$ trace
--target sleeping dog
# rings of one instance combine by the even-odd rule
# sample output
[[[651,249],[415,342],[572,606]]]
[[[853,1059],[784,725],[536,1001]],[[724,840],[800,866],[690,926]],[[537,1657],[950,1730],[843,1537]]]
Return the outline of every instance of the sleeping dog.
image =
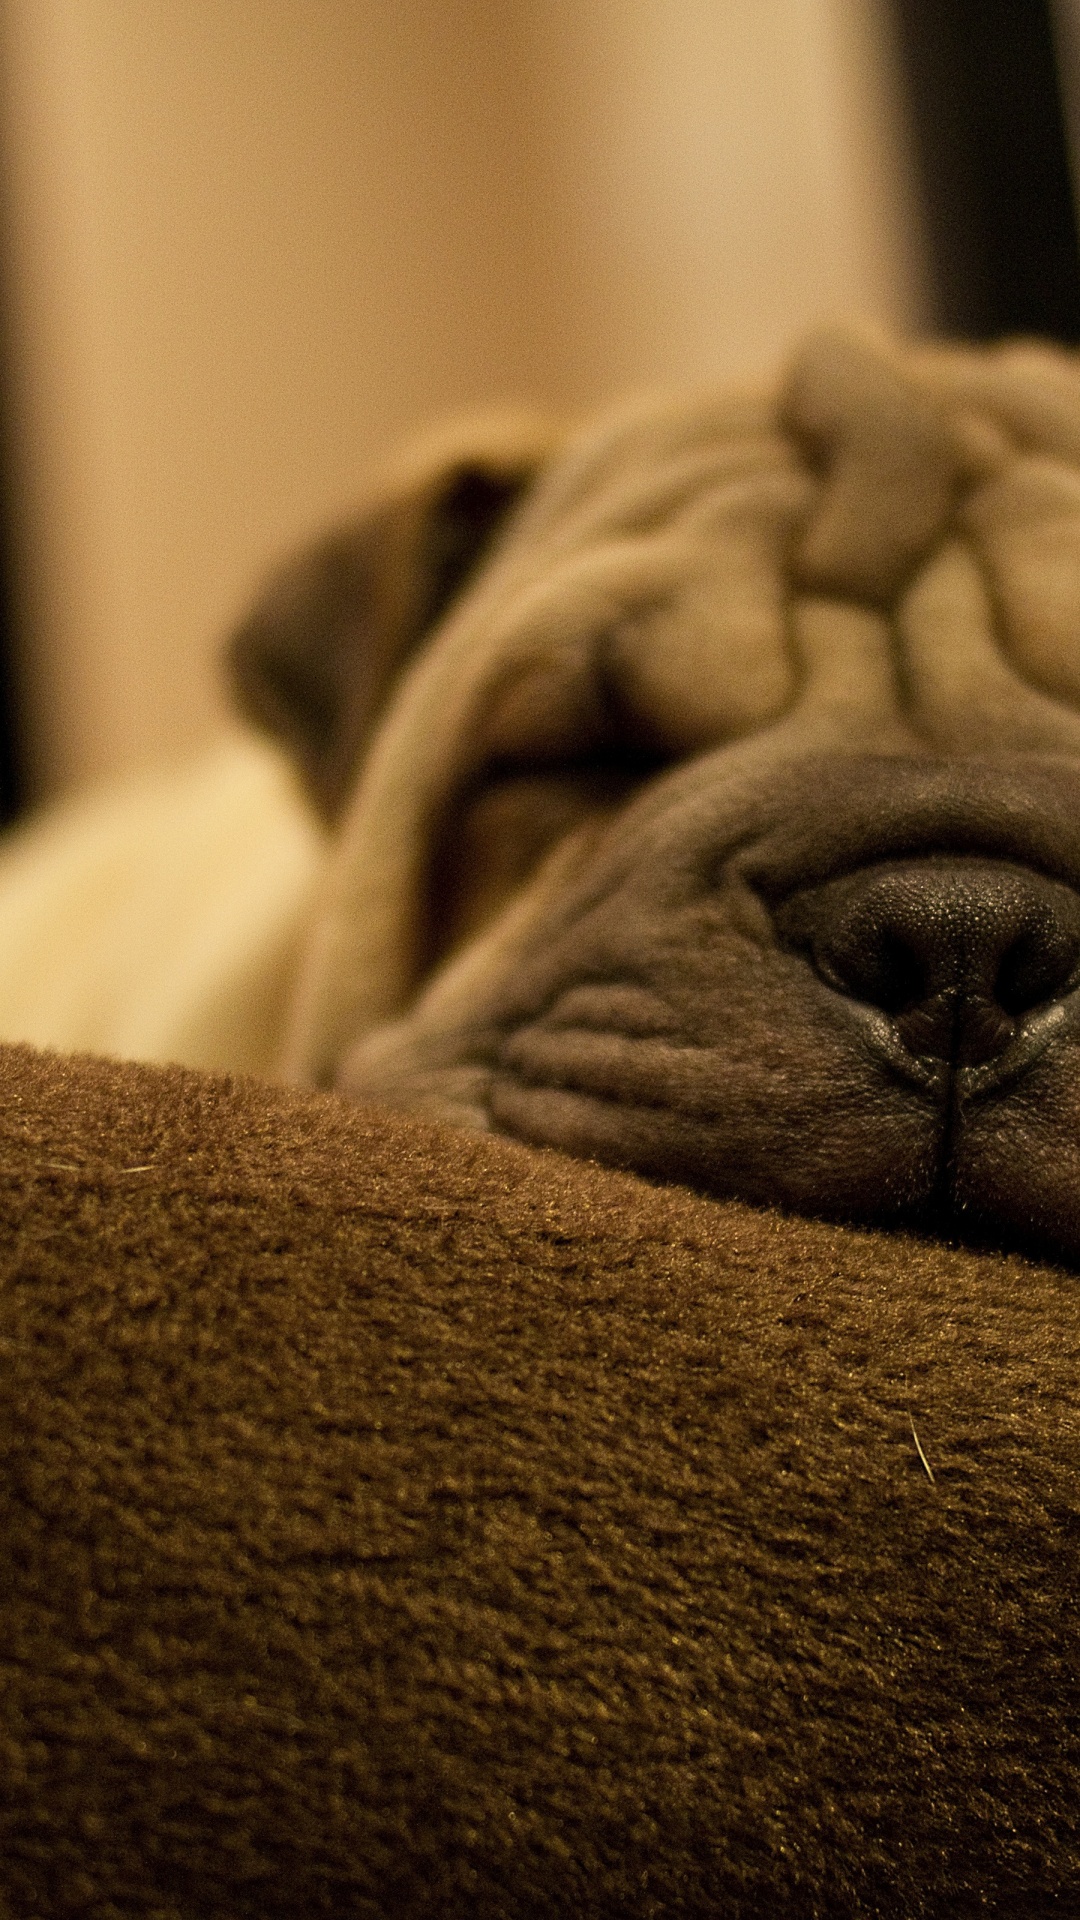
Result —
[[[986,1235],[1080,1254],[1080,364],[1036,346],[895,352],[851,335],[811,339],[772,392],[644,403],[561,445],[538,423],[507,421],[413,459],[356,519],[274,578],[231,645],[231,675],[243,709],[288,748],[330,837],[265,998],[249,983],[240,997],[288,1076],[705,1189],[839,1218]]]

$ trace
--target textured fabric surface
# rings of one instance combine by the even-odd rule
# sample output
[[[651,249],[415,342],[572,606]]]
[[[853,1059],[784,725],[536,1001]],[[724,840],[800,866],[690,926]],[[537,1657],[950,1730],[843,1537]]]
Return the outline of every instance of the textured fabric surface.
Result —
[[[517,1147],[255,1083],[7,1050],[0,1054],[2,1457],[0,1912],[14,1920],[65,1915],[212,1920],[226,1916],[578,1917],[947,1916],[1075,1914],[1080,1871],[1080,1534],[1077,1511],[1080,1296],[1076,1275],[1019,1258],[780,1218]]]

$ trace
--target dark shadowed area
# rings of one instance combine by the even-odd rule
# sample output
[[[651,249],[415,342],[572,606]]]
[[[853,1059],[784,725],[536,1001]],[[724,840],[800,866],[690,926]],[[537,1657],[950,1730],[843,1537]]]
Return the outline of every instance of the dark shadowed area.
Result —
[[[1075,204],[1058,76],[1051,7],[1043,0],[892,0],[920,181],[936,323],[946,333],[987,340],[1009,334],[1039,334],[1072,344],[1080,339],[1080,271]]]

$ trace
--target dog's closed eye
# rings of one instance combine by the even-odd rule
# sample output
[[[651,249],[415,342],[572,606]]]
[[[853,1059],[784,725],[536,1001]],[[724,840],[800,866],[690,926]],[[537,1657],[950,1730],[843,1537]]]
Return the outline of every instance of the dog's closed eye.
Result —
[[[491,688],[477,732],[475,771],[450,805],[434,845],[428,900],[428,965],[433,965],[481,930],[502,909],[555,845],[591,826],[601,827],[676,756],[647,718],[632,707],[610,662],[610,651],[602,634],[514,664]]]
[[[429,889],[426,965],[430,968],[467,941],[496,916],[554,847],[590,826],[602,827],[667,761],[662,754],[615,743],[569,759],[550,761],[503,758],[488,762],[449,813],[435,841]]]

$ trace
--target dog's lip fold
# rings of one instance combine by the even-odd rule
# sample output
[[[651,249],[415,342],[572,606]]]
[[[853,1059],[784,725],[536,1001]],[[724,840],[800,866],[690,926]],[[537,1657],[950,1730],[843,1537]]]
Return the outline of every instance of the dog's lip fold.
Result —
[[[500,1050],[487,1084],[486,1101],[493,1129],[512,1137],[625,1167],[649,1178],[680,1181],[712,1194],[837,1218],[915,1220],[935,1205],[947,1172],[950,1147],[947,1107],[921,1087],[895,1088],[887,1094],[890,1109],[887,1147],[862,1115],[862,1088],[849,1086],[840,1094],[848,1152],[836,1155],[834,1141],[808,1125],[808,1114],[789,1120],[752,1096],[753,1115],[731,1113],[724,1080],[710,1071],[714,1049],[649,1038],[633,1038],[591,1025],[574,1028],[525,1027],[509,1037]],[[672,1069],[679,1084],[657,1085],[656,1066]],[[887,1083],[879,1071],[878,1096]]]
[[[1066,1008],[1049,1009],[1002,1059],[980,1068],[959,1069],[953,1076],[950,1100],[948,1070],[931,1068],[920,1086],[917,1062],[896,1060],[895,1101],[905,1105],[901,1080],[907,1083],[906,1115],[888,1124],[875,1144],[872,1120],[848,1142],[863,1163],[854,1173],[824,1133],[810,1153],[809,1175],[797,1165],[804,1143],[797,1128],[779,1166],[775,1150],[763,1155],[724,1124],[723,1099],[717,1099],[714,1114],[621,1094],[603,1084],[606,1075],[561,1074],[535,1057],[506,1048],[486,1084],[485,1105],[490,1126],[512,1138],[626,1168],[648,1179],[679,1181],[716,1196],[846,1223],[893,1227],[963,1243],[1008,1247],[1035,1243],[1053,1258],[1076,1261],[1080,1226],[1067,1182],[1052,1182],[1052,1204],[1033,1208],[1030,1220],[1016,1209],[1011,1181],[1006,1181],[1004,1201],[994,1185],[997,1162],[1027,1161],[1030,1147],[1022,1126],[981,1096],[1002,1093],[1048,1050],[1070,1018]]]
[[[661,1108],[670,1102],[656,1098],[631,1100],[625,1091],[616,1093],[605,1083],[615,1062],[625,1067],[634,1053],[647,1049],[672,1061],[694,1054],[704,1061],[714,1049],[677,1037],[659,997],[631,983],[596,981],[568,986],[536,1017],[491,1033],[485,1051],[487,1064],[525,1086],[556,1088],[626,1105]],[[878,1008],[844,996],[834,995],[858,1045],[872,1067],[925,1094],[938,1107],[958,1106],[1003,1091],[1025,1073],[1053,1046],[1080,1033],[1080,985],[1065,995],[1038,1006],[1016,1021],[1008,1044],[988,1058],[965,1064],[913,1050],[905,1041],[893,1017]],[[714,1104],[722,1109],[722,1080]]]
[[[833,1104],[798,1114],[768,1117],[768,1102],[749,1117],[751,1136],[764,1113],[769,1139],[755,1142],[729,1108],[724,1071],[710,1075],[712,1049],[667,1028],[662,999],[626,979],[568,984],[538,1016],[490,1038],[482,1101],[495,1132],[629,1168],[648,1178],[682,1181],[715,1194],[838,1220],[894,1225],[962,1240],[1009,1244],[1019,1229],[982,1168],[989,1140],[997,1157],[1029,1156],[1046,1087],[1071,1081],[1070,1060],[1080,1034],[1080,988],[1019,1018],[1010,1044],[994,1058],[966,1066],[914,1055],[903,1045],[887,1013],[829,994],[835,1012],[852,1025],[845,1085],[836,1088]],[[1051,1220],[1024,1227],[1059,1257],[1076,1255],[1076,1232]],[[837,1151],[833,1130],[840,1111],[846,1150]]]
[[[875,1008],[851,1001],[848,1014],[869,1052],[899,1080],[919,1088],[943,1104],[950,1102],[957,1108],[1005,1091],[1010,1085],[1031,1069],[1048,1049],[1080,1029],[1080,990],[1036,1009],[1019,1021],[1009,1044],[992,1058],[965,1065],[910,1050],[903,1040],[890,1016]]]

